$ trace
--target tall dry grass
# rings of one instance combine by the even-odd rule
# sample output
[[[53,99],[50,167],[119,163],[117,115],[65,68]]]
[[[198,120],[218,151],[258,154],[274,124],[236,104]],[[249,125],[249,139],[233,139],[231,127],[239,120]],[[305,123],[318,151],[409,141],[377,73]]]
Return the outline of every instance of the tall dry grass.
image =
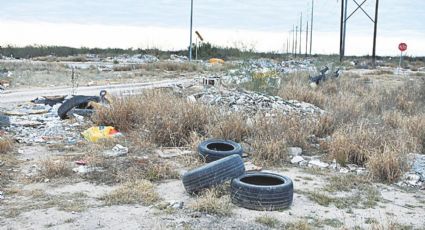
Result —
[[[100,125],[113,125],[118,129],[124,131],[132,131],[136,130],[140,133],[140,137],[145,139],[160,146],[181,146],[189,144],[191,132],[195,132],[205,134],[206,127],[210,120],[215,118],[214,111],[206,106],[190,103],[183,99],[177,97],[170,92],[163,90],[152,90],[139,95],[121,98],[116,98],[109,108],[103,108],[99,110],[93,118],[95,122]]]
[[[6,136],[1,136],[0,139],[0,154],[6,154],[10,152],[13,148],[13,143],[11,139],[12,138],[10,138]]]
[[[376,77],[371,75],[363,76],[352,74],[344,74],[340,79],[327,81],[314,88],[309,87],[305,76],[289,75],[278,94],[284,98],[302,100],[315,104],[328,112],[330,116],[326,119],[322,118],[319,123],[324,130],[318,130],[317,135],[331,135],[331,141],[321,146],[331,159],[336,159],[339,163],[346,164],[351,163],[368,166],[372,179],[390,182],[397,180],[408,167],[406,154],[412,152],[424,152],[425,146],[425,78],[419,78],[412,80],[402,79],[402,83],[397,85],[391,84],[392,79],[381,80],[376,84],[370,84],[370,80]]]

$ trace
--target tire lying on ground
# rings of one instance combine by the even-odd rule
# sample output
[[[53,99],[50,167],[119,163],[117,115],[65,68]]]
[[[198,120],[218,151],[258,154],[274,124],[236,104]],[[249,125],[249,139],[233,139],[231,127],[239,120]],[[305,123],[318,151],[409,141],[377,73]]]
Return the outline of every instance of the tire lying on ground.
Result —
[[[65,101],[58,109],[58,115],[61,119],[65,119],[69,116],[67,116],[67,112],[74,108],[85,109],[87,109],[88,103],[91,101],[98,102],[100,101],[100,97],[96,96],[75,96]]]
[[[272,173],[258,172],[256,173],[248,173],[232,180],[231,185],[231,201],[237,206],[255,210],[268,210],[266,211],[281,210],[290,207],[293,200],[293,181],[288,177]]]
[[[1,113],[0,114],[0,127],[9,127],[10,125],[10,121],[9,117]]]
[[[94,113],[93,109],[80,109],[74,108],[70,110],[69,110],[66,115],[68,117],[72,117],[73,115],[74,114],[85,117],[90,117]]]
[[[208,162],[216,161],[216,160],[232,155],[236,154],[237,155],[242,156],[243,150],[240,144],[230,140],[213,139],[209,139],[209,140],[204,141],[199,144],[198,147],[199,154]]]
[[[196,193],[203,189],[217,185],[242,175],[245,173],[245,168],[242,159],[239,155],[232,155],[221,159],[204,165],[198,168],[192,170],[185,173],[182,178],[183,184],[185,188],[188,193]]]

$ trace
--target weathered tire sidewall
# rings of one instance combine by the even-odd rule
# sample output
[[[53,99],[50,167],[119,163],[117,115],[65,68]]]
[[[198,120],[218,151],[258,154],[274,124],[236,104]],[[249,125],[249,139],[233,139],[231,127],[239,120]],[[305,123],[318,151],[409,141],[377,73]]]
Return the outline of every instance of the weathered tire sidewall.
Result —
[[[63,102],[63,103],[58,109],[58,116],[62,119],[66,119],[67,117],[67,112],[68,112],[72,109],[80,105],[81,104],[87,103],[91,101],[99,102],[100,98],[97,96],[85,96],[77,95],[73,97]]]
[[[245,173],[245,169],[242,158],[238,154],[229,156],[194,169],[187,172],[182,176],[182,181],[185,188],[188,193],[195,193],[203,189],[217,185],[238,177]]]
[[[206,162],[211,162],[226,157],[236,154],[242,157],[243,151],[242,147],[240,144],[230,140],[216,139],[209,139],[202,142],[198,145],[198,152],[202,158],[206,160]],[[233,146],[234,149],[229,151],[218,151],[212,150],[207,148],[208,145],[213,144],[213,143],[226,144]]]
[[[289,177],[273,173],[265,172],[256,172],[254,173],[248,173],[241,176],[237,178],[232,179],[231,184],[231,200],[235,205],[249,209],[258,210],[267,210],[271,211],[276,210],[282,210],[288,208],[292,205],[293,199],[293,181]],[[246,183],[241,181],[241,179],[254,176],[264,176],[276,178],[284,181],[284,184],[263,186]],[[242,199],[247,196],[249,196],[252,198],[248,201]]]

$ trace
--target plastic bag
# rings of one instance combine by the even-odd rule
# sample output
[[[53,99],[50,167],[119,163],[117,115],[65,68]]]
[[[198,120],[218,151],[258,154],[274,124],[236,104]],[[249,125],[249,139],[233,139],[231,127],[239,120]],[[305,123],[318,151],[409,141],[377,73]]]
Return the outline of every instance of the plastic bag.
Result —
[[[101,139],[105,139],[114,138],[118,136],[122,136],[122,133],[121,133],[113,127],[111,126],[96,126],[88,129],[81,133],[83,137],[87,140],[91,142],[96,142]]]

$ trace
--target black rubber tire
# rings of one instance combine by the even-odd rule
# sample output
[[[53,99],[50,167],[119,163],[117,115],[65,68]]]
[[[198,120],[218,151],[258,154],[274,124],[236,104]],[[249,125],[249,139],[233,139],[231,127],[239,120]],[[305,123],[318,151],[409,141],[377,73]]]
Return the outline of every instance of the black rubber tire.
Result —
[[[0,114],[0,127],[9,127],[10,125],[10,121],[9,117],[1,113]]]
[[[232,180],[231,185],[231,200],[235,205],[249,209],[266,211],[281,210],[290,207],[293,201],[293,181],[288,177],[271,173],[259,172],[254,173],[248,173]]]
[[[78,109],[74,108],[70,110],[67,113],[67,117],[72,117],[74,113],[75,114],[85,117],[89,117],[93,115],[94,111],[93,109]]]
[[[202,142],[198,145],[198,151],[201,157],[207,161],[205,162],[210,162],[215,161],[228,156],[236,154],[237,155],[242,156],[243,152],[241,145],[235,142],[230,140],[213,139],[209,139]],[[223,149],[222,150],[218,150],[214,146],[222,147]]]
[[[65,101],[58,109],[58,115],[61,119],[65,119],[69,116],[67,116],[67,112],[74,108],[78,108],[85,109],[87,106],[88,102],[92,101],[97,102],[101,101],[99,96],[73,96],[73,97]]]
[[[240,176],[245,173],[245,169],[244,164],[242,158],[238,155],[232,155],[210,163],[204,165],[200,167],[187,172],[183,175],[182,180],[183,184],[185,188],[188,193],[197,193],[203,189],[224,183],[224,182]]]

